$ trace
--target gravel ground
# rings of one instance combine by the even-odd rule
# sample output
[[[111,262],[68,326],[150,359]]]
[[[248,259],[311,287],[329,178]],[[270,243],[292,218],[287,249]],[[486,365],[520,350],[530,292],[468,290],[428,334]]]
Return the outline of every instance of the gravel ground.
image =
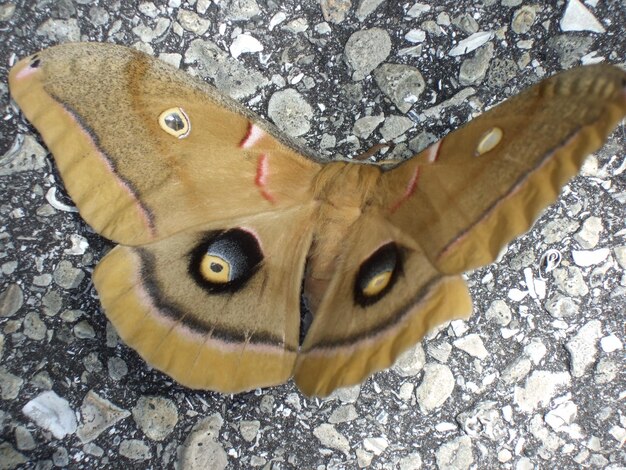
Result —
[[[490,106],[546,76],[577,64],[604,61],[625,65],[626,4],[619,0],[529,2],[524,0],[403,1],[367,0],[280,1],[276,0],[176,0],[149,2],[67,0],[0,3],[0,103],[0,195],[0,468],[160,468],[439,469],[626,468],[626,379],[624,354],[626,301],[626,162],[623,123],[526,236],[511,244],[496,263],[467,274],[475,305],[473,318],[444,326],[406,354],[393,369],[376,374],[359,387],[342,390],[325,400],[304,398],[292,384],[232,396],[187,390],[151,368],[120,341],[103,315],[90,279],[93,268],[112,244],[95,234],[78,216],[39,137],[10,102],[5,77],[15,59],[57,43],[71,41],[109,41],[139,48],[210,82],[330,158],[356,156],[382,140],[395,141],[394,155],[413,154]],[[561,265],[540,280],[539,261],[548,250],[559,250]]]

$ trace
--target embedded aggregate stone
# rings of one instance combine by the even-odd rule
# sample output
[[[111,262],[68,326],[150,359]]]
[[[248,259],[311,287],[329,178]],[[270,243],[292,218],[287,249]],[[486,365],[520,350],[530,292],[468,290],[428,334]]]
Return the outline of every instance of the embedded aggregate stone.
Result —
[[[137,461],[141,461],[146,460],[151,458],[152,454],[148,445],[144,442],[140,440],[136,439],[125,439],[120,443],[119,450],[119,454],[131,460]]]
[[[429,413],[444,404],[451,395],[455,385],[454,377],[449,367],[443,364],[431,363],[427,363],[424,367],[424,375],[420,384],[416,390],[416,398],[422,412]]]
[[[408,377],[417,375],[424,367],[426,360],[425,353],[422,345],[418,343],[415,347],[410,348],[401,355],[399,357],[394,364],[392,368],[396,373],[402,377]]]
[[[594,363],[598,354],[597,345],[599,339],[602,335],[602,325],[599,320],[595,319],[590,321],[581,327],[573,338],[568,341],[565,346],[570,356],[570,370],[573,377],[580,377],[585,374],[586,369]]]
[[[245,441],[250,442],[254,441],[259,431],[260,427],[260,423],[257,419],[252,421],[243,421],[239,423],[239,429],[242,436]]]
[[[53,391],[46,391],[29,401],[22,409],[22,413],[34,422],[38,426],[51,432],[55,438],[60,439],[64,438],[67,434],[74,434],[77,428],[77,424],[74,412],[69,405],[68,401],[58,395]]]
[[[386,118],[380,131],[381,135],[385,141],[390,141],[396,138],[401,136],[409,129],[416,124],[410,119],[406,117],[402,116],[393,115]]]
[[[5,176],[27,171],[39,170],[45,167],[45,159],[47,152],[36,140],[32,135],[19,135],[13,145],[14,147],[17,143],[17,148],[11,148],[5,154],[0,157],[0,176]]]
[[[12,317],[20,310],[24,302],[24,295],[21,287],[17,284],[11,284],[0,293],[0,317]]]
[[[82,421],[76,433],[81,442],[88,443],[94,440],[106,430],[113,426],[118,422],[129,416],[130,412],[115,405],[108,400],[100,396],[91,389],[85,396],[82,405],[80,409],[81,413]]]
[[[350,446],[348,440],[331,424],[324,423],[315,428],[313,431],[314,436],[320,441],[321,445],[327,447],[338,450],[348,456],[350,452]]]
[[[24,382],[22,378],[8,371],[8,369],[4,366],[0,366],[0,397],[4,400],[12,400],[16,398],[20,392],[22,386]]]
[[[148,438],[157,441],[162,441],[172,432],[177,423],[179,418],[177,408],[173,401],[163,397],[155,396],[141,396],[132,410],[133,418],[137,424]]]
[[[402,113],[406,113],[418,100],[420,96],[424,91],[426,86],[425,82],[420,72],[416,67],[400,64],[385,63],[376,68],[373,74],[375,80],[378,86],[390,99]]]
[[[291,88],[275,92],[271,97],[268,104],[268,115],[277,126],[283,131],[289,135],[295,137],[305,134],[310,128],[313,115],[313,111],[310,105],[298,91]]]
[[[536,370],[527,379],[523,387],[516,386],[514,392],[514,401],[522,411],[529,413],[539,408],[547,405],[552,398],[571,382],[571,377],[569,373],[565,372],[553,372],[542,370]]]
[[[355,135],[360,138],[368,138],[371,134],[385,119],[383,114],[378,115],[366,116],[358,119],[355,123],[352,130]]]
[[[471,439],[469,436],[462,436],[446,442],[439,447],[436,452],[436,461],[439,469],[462,470],[468,470],[474,461],[473,449]]]
[[[67,289],[73,289],[77,288],[85,277],[85,273],[80,269],[73,266],[71,262],[63,260],[59,263],[53,274],[53,279],[58,286]]]
[[[358,418],[358,414],[354,405],[350,404],[344,405],[338,407],[333,411],[329,417],[328,422],[331,424],[336,424],[353,421]]]
[[[179,464],[182,468],[196,470],[203,470],[207,468],[218,470],[222,470],[226,468],[228,464],[228,457],[222,445],[218,441],[220,430],[223,424],[223,418],[216,413],[201,420],[195,424],[185,441],[180,455]]]
[[[388,33],[384,29],[378,28],[358,31],[352,34],[345,45],[344,53],[346,62],[352,71],[352,80],[359,81],[363,79],[388,57],[391,51],[391,39]]]

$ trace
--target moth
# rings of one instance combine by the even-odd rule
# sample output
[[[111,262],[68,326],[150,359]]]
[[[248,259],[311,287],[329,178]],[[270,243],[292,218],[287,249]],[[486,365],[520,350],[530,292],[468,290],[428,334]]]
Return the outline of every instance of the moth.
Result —
[[[530,228],[540,211],[555,200],[562,186],[579,171],[586,155],[598,149],[626,113],[626,73],[610,65],[592,65],[557,74],[496,106],[412,158],[394,166],[347,161],[326,162],[210,86],[136,50],[110,44],[82,43],[53,47],[26,58],[13,67],[9,79],[11,93],[54,156],[65,185],[84,219],[101,235],[119,244],[98,263],[93,279],[105,312],[123,340],[149,363],[187,387],[230,393],[283,383],[292,378],[305,395],[325,396],[338,387],[351,385],[388,366],[437,324],[471,315],[472,303],[462,272],[493,262],[503,245]],[[306,330],[301,313],[301,295],[313,316]]]

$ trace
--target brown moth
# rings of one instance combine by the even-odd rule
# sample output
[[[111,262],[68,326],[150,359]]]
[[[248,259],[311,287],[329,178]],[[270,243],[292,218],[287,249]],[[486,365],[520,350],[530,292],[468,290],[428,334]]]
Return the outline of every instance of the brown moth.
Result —
[[[54,156],[67,189],[85,219],[97,232],[119,244],[97,266],[93,279],[105,311],[121,338],[151,364],[187,387],[231,393],[283,383],[291,377],[305,394],[325,396],[336,388],[359,383],[374,372],[390,366],[397,356],[442,322],[471,315],[472,303],[461,273],[493,261],[503,245],[529,228],[542,209],[555,200],[561,187],[580,169],[586,155],[598,149],[626,112],[626,73],[610,65],[586,66],[556,75],[491,109],[421,153],[394,167],[340,161],[326,163],[205,83],[133,49],[106,44],[85,43],[53,47],[22,60],[12,69],[9,79],[12,96],[40,133]],[[301,343],[300,300],[302,291],[314,317]]]

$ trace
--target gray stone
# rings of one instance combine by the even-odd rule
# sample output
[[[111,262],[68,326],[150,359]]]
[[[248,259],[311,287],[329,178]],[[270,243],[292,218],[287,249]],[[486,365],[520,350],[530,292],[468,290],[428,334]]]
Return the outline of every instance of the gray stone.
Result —
[[[28,429],[25,426],[17,425],[14,432],[16,445],[19,450],[32,450],[36,448],[36,443],[32,435]]]
[[[386,118],[384,123],[380,131],[382,138],[386,141],[390,141],[397,138],[401,136],[408,130],[412,128],[415,124],[412,120],[406,117],[402,116],[393,115]]]
[[[542,235],[546,244],[553,244],[559,242],[577,230],[580,224],[577,221],[565,218],[556,218],[547,222],[541,230]]]
[[[425,82],[421,74],[417,68],[411,66],[399,64],[382,64],[375,70],[373,75],[378,86],[389,98],[401,112],[405,113],[409,111],[414,103],[419,99],[425,88]]]
[[[136,25],[132,30],[135,35],[139,37],[142,42],[147,44],[159,38],[165,34],[168,30],[170,26],[171,22],[168,18],[161,17],[156,21],[156,25],[152,28],[144,24]]]
[[[154,396],[141,396],[132,410],[133,417],[135,421],[147,437],[156,441],[162,441],[172,432],[178,421],[178,411],[173,401],[164,397]]]
[[[576,64],[585,54],[587,54],[594,42],[594,38],[587,36],[583,36],[572,34],[564,34],[551,37],[547,42],[547,46],[554,50],[559,57],[560,66],[563,68],[569,68]]]
[[[352,130],[357,137],[365,139],[369,137],[374,130],[384,121],[384,114],[380,113],[382,114],[371,116],[366,116],[358,119],[355,123]]]
[[[1,5],[0,6],[0,21],[4,22],[5,21],[9,21],[13,15],[16,7],[15,4],[9,3],[5,3]]]
[[[256,0],[228,0],[224,2],[220,2],[220,8],[222,8],[227,19],[234,21],[247,21],[260,14],[261,12]]]
[[[44,295],[42,299],[43,311],[45,315],[50,316],[54,316],[58,313],[62,306],[63,300],[62,296],[58,292],[54,290],[50,290]]]
[[[409,141],[409,147],[412,152],[418,153],[424,150],[434,143],[438,140],[437,136],[429,132],[422,131],[415,137]]]
[[[481,337],[477,334],[469,334],[458,339],[453,342],[453,345],[471,356],[481,360],[488,358],[489,353],[485,347]]]
[[[336,408],[331,414],[328,420],[330,424],[337,424],[352,421],[358,417],[356,409],[351,403],[347,405],[342,405]]]
[[[55,466],[60,467],[67,467],[69,464],[69,454],[66,448],[62,447],[58,447],[54,452],[52,456],[52,460]]]
[[[102,26],[106,25],[109,21],[109,15],[106,9],[102,7],[96,6],[92,6],[89,10],[89,15],[91,22],[94,26]]]
[[[30,381],[31,384],[41,390],[51,390],[53,385],[52,379],[47,371],[41,371],[36,374],[33,377]]]
[[[617,261],[619,265],[622,269],[626,270],[626,245],[622,245],[624,246],[618,246],[613,248],[614,253]]]
[[[52,281],[53,278],[51,274],[45,273],[46,274],[37,275],[33,277],[33,285],[41,287],[46,287],[50,285]]]
[[[14,400],[19,394],[24,381],[22,378],[10,373],[6,367],[0,365],[0,395],[3,400]]]
[[[345,404],[354,403],[358,400],[360,393],[362,385],[358,384],[350,387],[342,387],[333,391],[329,397],[329,399],[338,399]]]
[[[564,318],[575,317],[579,311],[579,304],[572,298],[563,296],[559,294],[555,294],[546,302],[545,307],[546,310],[552,317],[560,319]]]
[[[333,425],[325,423],[316,427],[313,431],[314,436],[319,439],[322,446],[338,450],[342,452],[347,456],[350,454],[350,446],[347,438],[337,431]]]
[[[107,362],[108,373],[111,378],[116,381],[122,379],[128,372],[128,367],[125,361],[118,357],[111,357]]]
[[[207,32],[211,24],[209,20],[201,17],[195,12],[183,9],[179,9],[177,16],[177,20],[183,28],[188,31],[192,32],[196,35],[201,36]]]
[[[41,36],[45,36],[54,43],[76,42],[80,41],[80,36],[81,34],[77,19],[73,18],[68,20],[60,19],[49,19],[47,20],[37,28],[36,33]]]
[[[27,463],[28,459],[22,454],[13,448],[13,446],[8,442],[2,442],[0,445],[0,470],[10,470],[18,468],[19,466]]]
[[[502,371],[501,378],[505,383],[510,384],[514,383],[520,380],[525,377],[529,374],[532,367],[532,363],[529,358],[524,355],[522,355],[513,360],[506,368]]]
[[[500,442],[506,439],[508,434],[507,430],[508,426],[504,421],[498,408],[498,403],[494,401],[484,401],[479,403],[470,409],[459,414],[456,419],[468,436],[475,439],[479,439],[485,437],[494,442]]]
[[[428,353],[431,357],[442,363],[447,362],[452,351],[452,345],[446,342],[439,343],[429,343],[427,347]]]
[[[91,339],[95,337],[95,331],[92,327],[87,320],[82,320],[75,325],[73,329],[75,336],[80,339]]]
[[[319,0],[320,5],[322,12],[325,21],[337,24],[341,23],[345,19],[348,12],[351,6],[351,0]]]
[[[284,25],[281,29],[289,32],[295,34],[301,33],[305,32],[308,28],[308,21],[304,18],[297,18],[291,21],[290,21]]]
[[[585,220],[579,232],[574,235],[574,238],[583,249],[591,249],[595,248],[599,241],[601,233],[604,229],[602,221],[599,217],[591,216]]]
[[[7,288],[0,294],[0,317],[12,317],[20,310],[24,302],[24,295],[21,287],[17,284],[9,284]]]
[[[363,21],[366,18],[377,9],[380,5],[387,0],[360,0],[356,12],[356,16],[359,21]]]
[[[39,144],[33,136],[18,134],[13,145],[0,159],[0,176],[5,176],[26,171],[35,171],[45,168],[47,151]]]
[[[120,443],[119,450],[119,454],[131,460],[140,461],[146,460],[151,458],[152,454],[149,447],[143,441],[136,439],[125,439]]]
[[[73,289],[77,288],[85,277],[85,273],[80,269],[74,267],[70,261],[62,260],[53,273],[53,279],[57,285],[65,289]]]
[[[231,57],[214,43],[207,40],[197,39],[192,41],[184,56],[184,63],[189,64],[195,64],[188,68],[190,72],[201,77],[210,79],[218,89],[235,99],[243,99],[252,95],[261,87],[266,86],[269,82],[260,72],[248,69],[239,62]]]
[[[589,31],[597,33],[602,33],[606,32],[605,28],[602,25],[588,9],[578,0],[568,0],[568,3],[562,18],[559,23],[562,31]]]
[[[415,452],[401,458],[399,462],[399,470],[417,470],[421,469],[422,465],[422,460],[420,454]]]
[[[260,427],[260,421],[256,420],[251,421],[241,421],[239,424],[239,430],[244,440],[248,442],[253,442],[256,438],[258,434]]]
[[[388,33],[379,27],[370,29],[358,31],[352,34],[346,43],[344,50],[345,60],[352,71],[352,80],[359,81],[363,79],[388,57],[391,51],[391,39]]]
[[[100,361],[96,352],[92,352],[85,356],[82,361],[85,368],[88,372],[98,372],[103,369],[103,365],[101,361]]]
[[[511,310],[504,300],[496,300],[491,303],[489,307],[485,313],[485,317],[489,320],[494,322],[502,327],[506,326],[510,323],[512,316]]]
[[[60,397],[53,391],[47,391],[42,393],[27,403],[22,409],[22,413],[34,422],[40,427],[51,432],[57,439],[62,439],[67,435],[74,434],[77,428],[77,424],[74,412],[69,405],[68,401]]]
[[[492,62],[487,75],[488,84],[493,87],[499,88],[503,86],[517,75],[518,68],[516,63],[511,59],[505,59],[495,58]]]
[[[464,86],[481,83],[485,77],[489,68],[489,64],[494,54],[494,47],[492,43],[489,43],[477,50],[473,58],[465,59],[461,65],[459,73],[459,83]]]
[[[392,368],[396,373],[402,377],[409,377],[417,375],[423,368],[425,364],[425,352],[420,342],[413,347],[410,348],[399,356]]]
[[[452,24],[458,28],[462,31],[470,35],[477,32],[479,28],[477,21],[468,13],[464,13],[452,19]]]
[[[224,470],[228,464],[228,460],[227,455],[222,446],[217,441],[220,429],[223,424],[223,418],[216,413],[201,420],[195,425],[185,441],[182,447],[178,464],[180,468],[192,470],[204,470],[208,468],[218,470]]]
[[[553,271],[555,283],[558,289],[562,292],[570,296],[579,297],[585,296],[590,291],[585,283],[581,269],[575,266],[568,266],[570,267],[557,268]]]
[[[597,344],[599,339],[602,335],[602,325],[599,320],[595,319],[588,322],[580,328],[574,337],[566,343],[566,348],[570,355],[570,368],[571,374],[575,377],[582,377],[588,367],[594,363],[598,353]]]
[[[424,366],[424,375],[421,383],[416,390],[416,397],[419,405],[422,412],[426,414],[441,406],[451,395],[454,389],[455,381],[450,368],[446,365],[434,363],[429,363]]]
[[[40,341],[44,339],[46,335],[47,329],[45,324],[36,312],[28,312],[24,318],[23,326],[24,330],[23,331],[26,336],[36,341]]]
[[[515,387],[514,394],[514,402],[519,406],[520,410],[526,413],[530,413],[540,407],[545,407],[556,394],[565,387],[569,385],[571,381],[571,377],[569,373],[565,372],[553,372],[541,370],[536,370],[528,378],[524,387]]]
[[[88,443],[94,440],[104,431],[130,415],[130,412],[118,407],[109,401],[101,397],[92,390],[90,390],[85,397],[82,404],[81,409],[82,422],[77,431],[77,435],[82,443]]]
[[[520,8],[514,13],[511,25],[511,29],[517,34],[527,34],[530,30],[535,21],[536,17],[536,7],[534,6],[525,5]]]
[[[468,436],[462,436],[446,442],[439,447],[436,452],[436,461],[439,469],[454,470],[468,470],[474,461],[471,438]]]
[[[296,137],[304,134],[309,131],[311,125],[310,122],[313,116],[313,111],[311,107],[301,95],[294,89],[289,88],[274,93],[271,97],[268,104],[268,115],[278,128],[289,135]]]

